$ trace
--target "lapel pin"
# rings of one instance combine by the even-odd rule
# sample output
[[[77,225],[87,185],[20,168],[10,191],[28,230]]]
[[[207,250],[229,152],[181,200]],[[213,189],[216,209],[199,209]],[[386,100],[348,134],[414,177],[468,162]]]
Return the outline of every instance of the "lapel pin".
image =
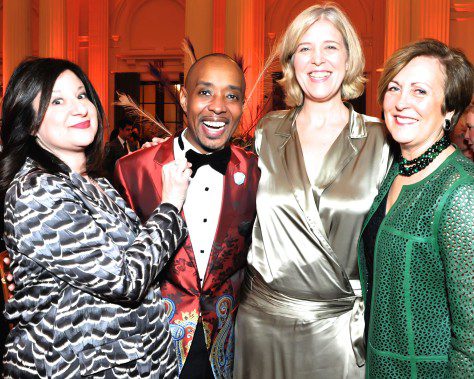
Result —
[[[244,183],[245,179],[245,174],[241,172],[237,172],[235,173],[234,174],[234,182],[238,185],[242,185]]]

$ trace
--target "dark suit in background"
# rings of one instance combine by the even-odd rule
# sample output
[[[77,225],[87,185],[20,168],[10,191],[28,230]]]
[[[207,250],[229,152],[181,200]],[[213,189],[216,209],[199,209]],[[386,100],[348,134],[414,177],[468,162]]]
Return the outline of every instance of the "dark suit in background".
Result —
[[[105,147],[104,169],[107,177],[112,182],[115,165],[117,160],[124,156],[128,154],[128,150],[121,142],[117,137],[107,143]]]

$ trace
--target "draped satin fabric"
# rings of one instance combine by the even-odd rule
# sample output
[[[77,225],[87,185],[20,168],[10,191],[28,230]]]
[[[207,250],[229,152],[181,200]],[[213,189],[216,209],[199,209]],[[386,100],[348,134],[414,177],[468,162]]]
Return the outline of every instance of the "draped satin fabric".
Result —
[[[358,275],[356,246],[363,220],[370,207],[391,162],[389,149],[381,122],[355,112],[350,105],[346,104],[350,111],[350,120],[326,154],[321,170],[314,183],[309,183],[295,122],[299,109],[271,113],[262,120],[256,133],[256,146],[261,174],[257,196],[257,219],[254,226],[251,246],[248,257],[248,268],[236,325],[235,378],[364,378],[363,309],[360,294],[350,283],[357,283]]]

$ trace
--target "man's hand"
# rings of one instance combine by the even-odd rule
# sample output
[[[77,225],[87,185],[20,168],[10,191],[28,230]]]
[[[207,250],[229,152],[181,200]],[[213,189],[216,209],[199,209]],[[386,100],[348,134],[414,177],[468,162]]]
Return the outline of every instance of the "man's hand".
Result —
[[[180,211],[184,203],[191,175],[192,174],[191,165],[185,158],[173,161],[163,166],[162,175],[163,188],[162,191],[162,202],[172,203]]]

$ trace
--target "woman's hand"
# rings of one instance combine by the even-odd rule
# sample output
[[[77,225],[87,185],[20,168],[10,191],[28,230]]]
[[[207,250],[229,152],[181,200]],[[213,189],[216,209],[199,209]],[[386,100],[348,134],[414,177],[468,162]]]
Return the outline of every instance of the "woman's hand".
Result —
[[[162,191],[162,202],[172,203],[180,212],[185,200],[190,178],[192,173],[191,168],[191,164],[185,159],[181,160],[176,160],[163,166],[162,175],[163,188]]]
[[[161,138],[157,137],[153,137],[151,141],[148,141],[143,144],[141,148],[147,148],[155,146],[164,142],[168,140],[171,137]]]
[[[8,290],[11,292],[13,292],[15,288],[15,283],[13,282],[13,278],[12,274],[8,272],[8,273],[6,276],[6,281],[8,285]],[[5,257],[3,260],[5,268],[5,270],[9,270],[9,268],[11,261],[9,257]]]

